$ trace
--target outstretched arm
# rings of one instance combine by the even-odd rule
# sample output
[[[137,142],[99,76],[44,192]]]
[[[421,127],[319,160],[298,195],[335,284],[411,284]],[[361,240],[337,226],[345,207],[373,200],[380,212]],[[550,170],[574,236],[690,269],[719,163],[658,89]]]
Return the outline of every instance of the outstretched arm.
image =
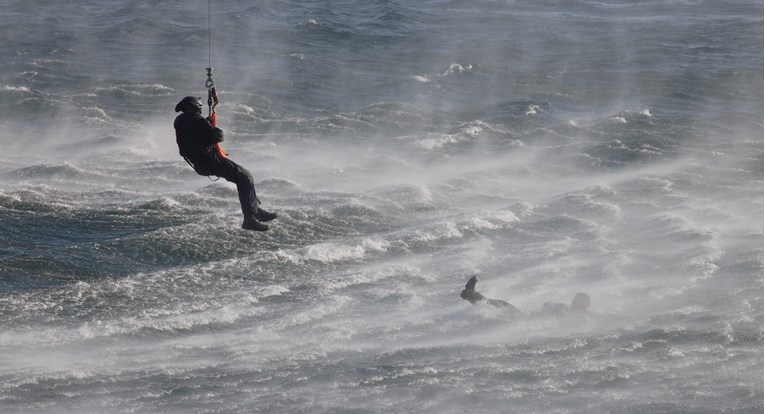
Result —
[[[468,281],[465,286],[465,290],[473,291],[474,290],[477,283],[477,276],[473,275]]]
[[[477,283],[477,276],[472,276],[465,285],[465,289],[462,291],[460,296],[464,299],[469,301],[470,303],[475,305],[479,301],[483,300],[484,298],[482,295],[474,290],[475,286]]]

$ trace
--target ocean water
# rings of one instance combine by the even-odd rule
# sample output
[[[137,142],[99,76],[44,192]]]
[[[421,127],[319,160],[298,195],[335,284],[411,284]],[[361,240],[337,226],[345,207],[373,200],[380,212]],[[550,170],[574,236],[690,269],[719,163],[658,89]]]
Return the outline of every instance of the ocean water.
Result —
[[[88,0],[76,2],[4,0],[0,9],[0,138],[4,155],[0,160],[0,413],[763,413],[763,3],[755,0],[633,1],[346,0],[212,1],[209,32],[207,1]],[[252,171],[263,206],[281,215],[265,234],[243,231],[235,186],[196,175],[177,154],[172,126],[175,104],[185,95],[205,96],[205,69],[211,62],[220,97],[219,120],[231,158]],[[522,319],[462,300],[458,294],[473,274],[483,295],[509,302],[533,315]],[[587,316],[533,316],[547,302],[567,303],[580,290],[593,299]]]

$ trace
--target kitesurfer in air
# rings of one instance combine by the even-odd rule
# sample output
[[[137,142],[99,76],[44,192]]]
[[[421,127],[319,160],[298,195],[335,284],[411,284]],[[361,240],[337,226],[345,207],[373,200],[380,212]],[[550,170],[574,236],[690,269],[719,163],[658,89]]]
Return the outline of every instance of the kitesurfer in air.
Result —
[[[460,296],[474,305],[481,303],[500,308],[507,309],[515,316],[527,316],[524,312],[512,305],[502,300],[492,299],[486,298],[475,290],[477,282],[477,276],[472,276],[465,285],[465,289],[462,291]],[[540,314],[553,314],[563,315],[568,313],[575,314],[585,314],[590,305],[590,298],[586,293],[579,292],[574,297],[570,306],[562,303],[556,303],[548,302],[544,304]]]
[[[175,112],[181,112],[174,121],[177,142],[180,154],[194,169],[198,174],[206,176],[217,176],[236,184],[242,211],[244,218],[242,228],[249,230],[266,231],[269,227],[263,223],[277,218],[277,214],[268,212],[259,207],[260,202],[256,195],[253,177],[249,171],[218,152],[216,145],[223,141],[223,131],[212,125],[209,119],[202,116],[202,103],[198,97],[186,96],[175,107]]]

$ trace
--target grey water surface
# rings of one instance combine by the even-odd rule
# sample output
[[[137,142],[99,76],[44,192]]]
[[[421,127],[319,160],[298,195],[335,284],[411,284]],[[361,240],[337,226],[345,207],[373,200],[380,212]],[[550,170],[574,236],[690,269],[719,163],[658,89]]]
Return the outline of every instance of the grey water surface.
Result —
[[[632,1],[347,0],[213,1],[208,32],[208,2],[116,0],[67,2],[5,0],[0,9],[0,251],[0,413],[763,413],[763,3],[756,0]],[[176,153],[173,106],[185,95],[205,96],[205,68],[211,63],[221,102],[218,122],[231,158],[253,172],[262,206],[281,215],[266,233],[243,231],[235,185],[196,175]],[[569,302],[576,292],[587,292],[593,301],[587,316],[513,318],[499,310],[463,302],[458,294],[471,275],[479,275],[478,291],[534,314],[547,302]]]

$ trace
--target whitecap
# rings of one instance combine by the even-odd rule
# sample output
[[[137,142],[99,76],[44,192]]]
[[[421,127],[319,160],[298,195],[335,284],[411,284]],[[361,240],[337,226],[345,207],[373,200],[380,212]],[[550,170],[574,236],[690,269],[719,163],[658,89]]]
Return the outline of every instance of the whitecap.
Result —
[[[364,239],[355,244],[345,244],[337,242],[324,242],[305,247],[295,251],[280,250],[277,254],[283,258],[297,264],[301,264],[307,261],[311,261],[325,263],[333,263],[354,260],[359,260],[365,257],[368,253],[373,252],[381,253],[386,251],[390,247],[390,243],[383,239]]]
[[[22,86],[17,86],[3,85],[1,89],[6,91],[19,92],[31,92],[30,88]]]
[[[441,75],[443,76],[456,75],[460,75],[465,73],[472,72],[473,68],[471,64],[468,64],[464,66],[456,63],[452,63],[448,69]]]
[[[443,222],[445,223],[440,223],[430,228],[421,230],[417,230],[414,232],[413,239],[420,242],[430,242],[447,239],[461,238],[463,235],[455,223],[451,222]]]

